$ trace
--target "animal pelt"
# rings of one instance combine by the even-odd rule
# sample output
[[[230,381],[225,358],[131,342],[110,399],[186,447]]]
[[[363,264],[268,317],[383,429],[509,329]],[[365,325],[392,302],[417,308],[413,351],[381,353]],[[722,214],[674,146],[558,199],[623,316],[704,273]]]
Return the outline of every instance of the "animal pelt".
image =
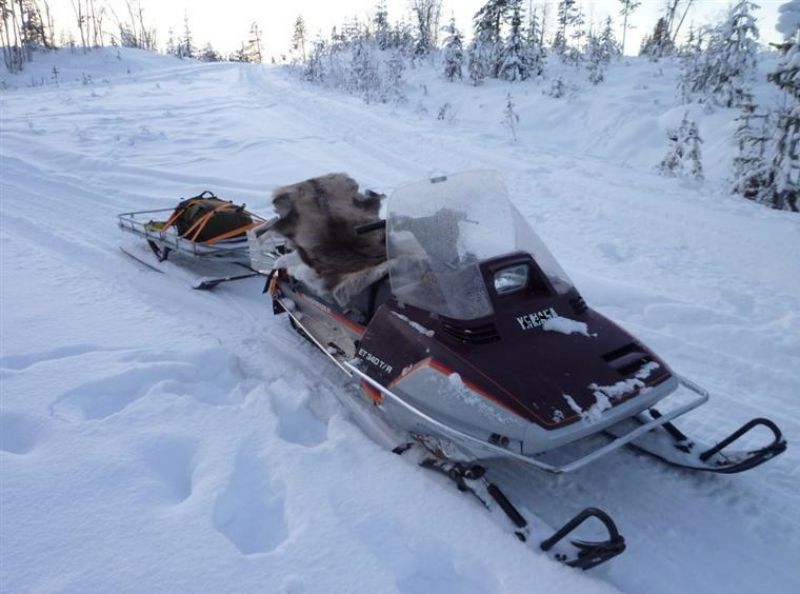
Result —
[[[333,173],[276,189],[273,194],[273,204],[280,218],[271,228],[290,240],[303,262],[314,269],[323,280],[326,288],[331,291],[346,278],[352,279],[352,274],[372,268],[386,261],[385,233],[381,230],[359,235],[353,230],[357,226],[379,220],[380,196],[372,192],[360,193],[358,183],[344,173]]]

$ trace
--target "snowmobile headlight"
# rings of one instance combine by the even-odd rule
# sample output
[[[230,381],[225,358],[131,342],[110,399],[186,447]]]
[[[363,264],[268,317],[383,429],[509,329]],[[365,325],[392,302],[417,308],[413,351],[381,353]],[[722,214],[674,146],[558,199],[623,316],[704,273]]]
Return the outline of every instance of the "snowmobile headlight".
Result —
[[[503,269],[494,274],[494,289],[498,295],[503,295],[515,292],[526,287],[528,283],[529,267],[527,264],[522,264]]]

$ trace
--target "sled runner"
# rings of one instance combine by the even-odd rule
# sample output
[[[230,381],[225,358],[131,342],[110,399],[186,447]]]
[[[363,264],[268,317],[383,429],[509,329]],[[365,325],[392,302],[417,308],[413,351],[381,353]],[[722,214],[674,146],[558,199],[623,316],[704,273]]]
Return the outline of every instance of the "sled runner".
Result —
[[[341,174],[317,178],[277,190],[273,202],[281,218],[271,227],[291,241],[296,248],[275,261],[269,286],[275,314],[287,313],[293,327],[326,355],[359,388],[360,404],[397,436],[395,451],[452,480],[460,490],[473,494],[486,508],[502,510],[520,538],[528,538],[529,522],[486,473],[496,459],[508,460],[553,473],[573,472],[628,444],[668,463],[690,469],[726,473],[741,472],[764,463],[787,449],[778,426],[766,419],[753,419],[715,445],[683,434],[673,421],[709,400],[707,391],[677,374],[648,347],[587,305],[559,264],[509,200],[503,184],[494,174],[479,172],[432,179],[396,191],[390,199],[384,220],[378,217],[379,199],[358,193],[356,183]],[[624,551],[625,544],[610,516],[588,507],[539,545],[546,551],[562,548],[555,556],[571,566],[590,568]],[[601,539],[563,542],[587,519],[600,523],[605,532]],[[758,431],[769,433],[769,441],[752,439]],[[749,444],[732,452],[731,445],[745,441]]]

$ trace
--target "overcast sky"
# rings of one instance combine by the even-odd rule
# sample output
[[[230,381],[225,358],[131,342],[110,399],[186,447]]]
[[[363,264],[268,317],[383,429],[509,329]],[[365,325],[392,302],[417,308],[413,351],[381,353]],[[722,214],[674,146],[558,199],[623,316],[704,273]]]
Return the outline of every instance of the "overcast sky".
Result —
[[[294,22],[298,15],[303,15],[311,38],[320,30],[327,37],[333,25],[339,25],[348,17],[370,18],[378,0],[227,0],[219,1],[201,0],[132,0],[133,4],[141,1],[147,22],[156,27],[160,46],[166,42],[169,27],[177,34],[182,33],[184,13],[188,14],[195,44],[202,47],[209,40],[220,51],[227,53],[235,49],[246,38],[251,22],[256,21],[263,30],[267,55],[279,55],[287,50]],[[626,52],[636,54],[642,36],[651,31],[666,0],[643,0],[629,22],[636,28],[629,30]],[[471,17],[486,0],[443,0],[443,23],[453,14],[460,29],[468,31],[471,27]],[[779,36],[775,31],[777,8],[786,0],[759,0],[760,10],[756,12],[763,42],[779,41]],[[695,6],[689,11],[684,28],[691,22],[699,25],[713,21],[731,3],[727,0],[695,0]],[[614,19],[619,38],[621,38],[621,20],[618,16],[620,0],[581,0],[588,17],[599,23],[610,14]],[[71,0],[49,0],[56,22],[56,32],[71,26],[74,19]],[[407,14],[408,0],[388,0],[387,5],[391,22]],[[533,0],[533,6],[549,5],[551,24],[558,0]],[[106,3],[112,6],[121,19],[125,13],[125,0],[110,0]],[[107,17],[106,22],[109,28],[115,22],[113,17]],[[105,0],[95,0],[99,7]]]

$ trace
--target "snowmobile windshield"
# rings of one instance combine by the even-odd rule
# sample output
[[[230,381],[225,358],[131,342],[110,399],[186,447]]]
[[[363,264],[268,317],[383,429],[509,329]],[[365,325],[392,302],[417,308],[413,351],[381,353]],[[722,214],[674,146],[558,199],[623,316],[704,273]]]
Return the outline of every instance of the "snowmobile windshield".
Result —
[[[455,319],[469,320],[493,314],[493,310],[487,289],[478,264],[484,260],[520,251],[530,253],[561,295],[571,289],[572,283],[543,243],[510,201],[506,188],[496,173],[480,171],[436,178],[404,187],[394,192],[388,203],[387,222],[387,253],[392,263],[390,274],[392,292],[402,302]]]

